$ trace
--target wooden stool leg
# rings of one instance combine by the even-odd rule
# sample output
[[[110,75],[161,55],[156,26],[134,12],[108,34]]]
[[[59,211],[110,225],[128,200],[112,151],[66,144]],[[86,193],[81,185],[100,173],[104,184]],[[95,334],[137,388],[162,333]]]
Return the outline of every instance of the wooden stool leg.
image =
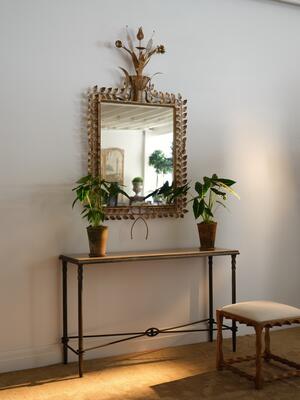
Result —
[[[265,327],[265,343],[264,358],[266,362],[269,362],[270,360],[270,353],[271,355],[270,348],[270,329],[269,327]]]
[[[222,346],[223,342],[222,329],[223,319],[223,315],[222,311],[218,310],[216,311],[217,325],[218,330],[217,333],[217,355],[216,366],[218,370],[222,370],[223,368],[223,350]]]
[[[262,337],[263,327],[259,325],[255,325],[256,339],[256,369],[255,384],[255,388],[260,390],[263,386],[262,365],[261,352],[262,354]]]

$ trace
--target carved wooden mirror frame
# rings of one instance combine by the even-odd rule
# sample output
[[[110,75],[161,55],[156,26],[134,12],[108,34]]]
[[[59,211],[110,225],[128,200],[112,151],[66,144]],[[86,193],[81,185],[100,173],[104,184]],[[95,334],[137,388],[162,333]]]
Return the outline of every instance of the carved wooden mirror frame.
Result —
[[[143,69],[139,66],[135,65],[137,75],[130,75],[121,67],[126,76],[125,83],[123,88],[117,88],[95,87],[88,92],[88,116],[87,120],[89,151],[88,154],[88,173],[94,176],[101,176],[101,130],[99,129],[101,125],[100,115],[101,103],[106,102],[111,102],[127,104],[158,105],[173,107],[174,111],[174,123],[173,128],[174,132],[173,147],[173,180],[176,187],[184,186],[187,182],[186,128],[187,128],[187,100],[183,100],[180,94],[165,93],[156,91],[149,77],[141,75]],[[134,219],[139,216],[145,219],[159,217],[183,217],[186,212],[186,197],[177,197],[174,204],[164,205],[139,205],[108,207],[106,209],[106,218],[114,220],[129,219]],[[164,53],[164,47],[161,45],[155,48],[151,52]],[[121,47],[122,41],[116,41],[116,47]],[[141,27],[137,36],[141,44],[139,36],[142,32]]]

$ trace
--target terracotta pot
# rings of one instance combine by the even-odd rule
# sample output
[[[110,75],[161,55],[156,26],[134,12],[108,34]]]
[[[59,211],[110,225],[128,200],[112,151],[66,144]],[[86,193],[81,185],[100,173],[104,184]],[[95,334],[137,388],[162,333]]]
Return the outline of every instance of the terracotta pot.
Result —
[[[198,228],[200,243],[200,250],[213,250],[215,247],[215,238],[216,236],[217,222],[207,223],[202,222],[197,224]]]
[[[108,228],[107,226],[103,226],[93,227],[89,226],[88,228],[87,226],[87,232],[89,241],[90,253],[90,257],[101,257],[106,255],[106,248],[108,236]]]

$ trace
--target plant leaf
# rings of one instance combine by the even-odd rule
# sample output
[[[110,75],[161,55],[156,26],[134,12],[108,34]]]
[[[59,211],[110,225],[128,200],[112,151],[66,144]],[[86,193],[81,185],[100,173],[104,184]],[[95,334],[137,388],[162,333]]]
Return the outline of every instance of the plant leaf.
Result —
[[[206,214],[207,214],[211,217],[215,217],[214,216],[212,212],[209,207],[205,207],[205,210],[204,210]]]
[[[226,192],[222,192],[215,188],[211,188],[212,191],[216,194],[223,197],[226,196]]]
[[[227,190],[229,191],[227,192],[229,192],[237,198],[240,199],[240,196],[231,188],[225,184],[221,182],[220,181],[220,186],[221,186]]]
[[[198,219],[200,215],[199,208],[199,202],[197,198],[195,198],[193,202],[193,211],[195,219]]]
[[[76,183],[80,184],[84,184],[88,182],[92,178],[91,175],[86,175],[88,176],[85,176],[79,179]]]
[[[217,203],[222,206],[228,210],[229,210],[227,206],[222,202],[218,200],[216,200],[216,204]]]
[[[229,179],[219,178],[217,178],[218,182],[220,182],[226,185],[227,186],[231,186],[235,184],[237,182]]]
[[[203,186],[200,182],[196,182],[195,185],[195,191],[201,196],[202,196],[202,192]]]
[[[72,207],[73,209],[76,203],[79,199],[76,197],[72,204]]]
[[[210,178],[206,177],[204,177],[203,180],[204,180],[203,191],[203,197],[211,187],[212,186],[212,182]]]
[[[129,199],[130,199],[130,196],[124,191],[120,189],[119,188],[118,193],[119,193],[123,195]]]

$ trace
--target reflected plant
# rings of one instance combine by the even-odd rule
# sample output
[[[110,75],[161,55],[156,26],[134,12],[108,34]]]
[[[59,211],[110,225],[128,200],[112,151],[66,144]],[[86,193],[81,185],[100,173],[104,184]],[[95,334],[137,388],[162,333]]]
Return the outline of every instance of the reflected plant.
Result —
[[[160,174],[164,175],[173,171],[173,158],[171,157],[166,157],[164,153],[160,150],[155,150],[149,157],[149,165],[154,167],[156,174],[157,174],[156,179],[156,188],[158,188],[158,178]]]
[[[174,204],[177,198],[181,196],[186,196],[190,188],[188,183],[182,186],[176,187],[173,181],[171,185],[170,186],[168,181],[166,181],[162,186],[149,194],[145,197],[145,200],[150,197],[156,198],[160,198],[164,200],[165,200],[166,204],[171,205],[169,204]]]
[[[142,177],[136,177],[134,178],[133,178],[132,182],[133,186],[133,190],[136,196],[138,196],[138,194],[142,191],[143,187],[143,183],[144,181]]]
[[[137,177],[133,178],[132,182],[133,184],[136,183],[141,183],[142,184],[144,180],[143,179],[142,177]]]

